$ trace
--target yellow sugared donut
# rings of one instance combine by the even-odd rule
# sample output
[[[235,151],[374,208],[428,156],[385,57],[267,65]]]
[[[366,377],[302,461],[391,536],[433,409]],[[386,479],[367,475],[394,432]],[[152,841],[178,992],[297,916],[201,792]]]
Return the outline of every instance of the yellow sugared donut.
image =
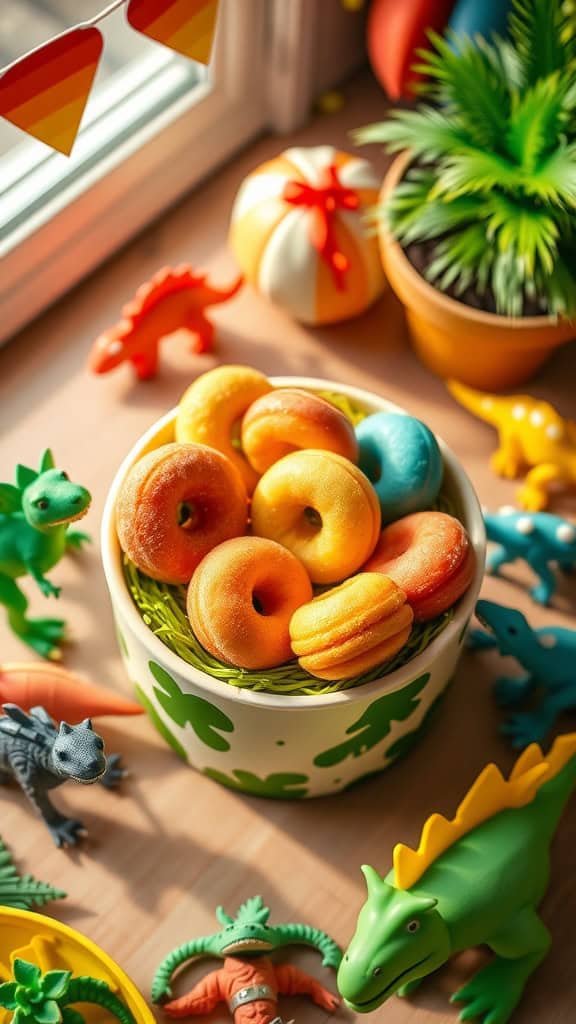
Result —
[[[316,449],[333,451],[354,462],[358,460],[358,446],[352,422],[341,411],[320,397],[297,388],[279,388],[256,400],[250,407],[243,418],[241,430],[242,448],[248,460],[257,472],[262,474],[276,461],[293,451],[301,449]]]
[[[289,454],[271,466],[261,478],[253,494],[251,514],[253,533],[278,541],[294,553],[304,564],[313,582],[326,584],[342,580],[356,571],[370,555],[378,541],[381,519],[380,506],[375,491],[366,476],[350,461],[335,453],[316,450],[305,450]]]
[[[405,645],[411,632],[413,613],[406,601],[406,595],[389,579],[376,573],[359,573],[338,586],[318,596],[295,612],[290,623],[290,631],[293,652],[298,656],[300,666],[311,674],[322,679],[331,680],[351,678],[389,660]]]
[[[233,442],[238,435],[240,422],[248,408],[255,400],[273,389],[265,375],[250,367],[238,365],[226,365],[211,370],[197,378],[186,391],[180,400],[175,427],[175,437],[178,442],[205,444],[217,449],[227,456],[241,474],[250,495],[259,477]]]
[[[311,582],[302,564],[287,549],[272,541],[256,537],[242,537],[222,543],[208,554],[196,569],[188,590],[187,611],[194,633],[203,647],[220,660],[240,668],[257,669],[272,668],[292,658],[289,631],[289,624],[294,611],[312,597]]]
[[[226,457],[218,451],[203,445],[169,443],[147,453],[132,466],[123,483],[116,503],[116,527],[121,547],[134,564],[149,577],[168,583],[188,583],[195,568],[211,548],[227,539],[244,533],[247,525],[248,503],[246,491],[240,474]]]

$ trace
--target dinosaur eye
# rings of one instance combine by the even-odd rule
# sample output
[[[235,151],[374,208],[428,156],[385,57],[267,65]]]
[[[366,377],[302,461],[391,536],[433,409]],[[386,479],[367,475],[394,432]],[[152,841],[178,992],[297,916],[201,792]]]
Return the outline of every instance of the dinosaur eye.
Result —
[[[69,480],[69,478],[68,474],[64,471],[62,471],[59,476],[60,479],[63,480]]]
[[[373,969],[373,973],[372,971],[373,976],[378,976],[381,974],[382,970],[382,968],[381,967],[377,967]]]
[[[510,635],[515,636],[517,635],[517,628],[514,626],[509,626],[507,630],[507,631]]]
[[[95,743],[96,748],[100,750],[104,750],[104,743],[101,737],[97,737]]]
[[[413,919],[408,923],[406,927],[406,931],[411,934],[415,933],[419,930],[421,925],[419,920]]]
[[[41,510],[45,510],[49,507],[49,503],[47,499],[43,498],[40,499],[35,502],[37,508]]]
[[[57,751],[57,756],[60,761],[67,761],[69,758],[68,752],[64,751]]]

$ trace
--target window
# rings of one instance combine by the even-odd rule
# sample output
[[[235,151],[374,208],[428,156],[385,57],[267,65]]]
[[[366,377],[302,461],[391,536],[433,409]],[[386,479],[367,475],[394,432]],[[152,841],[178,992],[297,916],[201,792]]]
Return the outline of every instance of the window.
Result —
[[[137,34],[126,24],[124,10],[120,8],[98,24],[104,38],[104,51],[71,158],[66,157],[25,136],[0,117],[0,344],[45,308],[251,138],[266,128],[289,132],[306,118],[313,95],[338,81],[364,59],[362,22],[351,18],[338,0],[220,0],[218,26],[210,69],[206,69]],[[104,0],[25,0],[0,0],[0,68],[13,61],[25,51],[79,23],[79,6],[86,21],[103,10]],[[30,35],[30,16],[36,17],[36,37]]]
[[[266,0],[222,0],[212,61],[209,70],[132,31],[121,8],[98,24],[105,40],[101,61],[71,158],[57,154],[0,119],[0,341],[5,339],[80,279],[238,147],[264,127],[263,91],[253,70],[261,68]],[[77,0],[2,0],[0,19],[0,57],[3,66],[21,54],[7,51],[6,39],[13,39],[21,51],[24,37],[29,48],[78,23]],[[39,38],[25,37],[21,24],[26,8],[44,12],[37,25]],[[104,7],[102,0],[83,0],[82,15],[89,18]],[[52,12],[61,12],[61,24],[57,23]]]

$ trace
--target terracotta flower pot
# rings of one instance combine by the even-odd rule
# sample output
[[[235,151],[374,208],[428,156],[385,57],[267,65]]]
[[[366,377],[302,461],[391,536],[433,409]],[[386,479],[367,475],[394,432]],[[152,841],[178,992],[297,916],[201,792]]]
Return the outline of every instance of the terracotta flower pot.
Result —
[[[404,305],[413,346],[424,364],[435,373],[444,378],[455,378],[471,386],[491,391],[512,388],[528,380],[543,364],[558,346],[576,336],[576,323],[548,316],[508,317],[478,310],[446,295],[425,280],[410,262],[400,245],[383,225],[380,230],[380,249],[385,273],[392,288]],[[404,152],[392,164],[385,178],[380,197],[381,202],[385,200],[403,177],[410,162],[410,155]]]

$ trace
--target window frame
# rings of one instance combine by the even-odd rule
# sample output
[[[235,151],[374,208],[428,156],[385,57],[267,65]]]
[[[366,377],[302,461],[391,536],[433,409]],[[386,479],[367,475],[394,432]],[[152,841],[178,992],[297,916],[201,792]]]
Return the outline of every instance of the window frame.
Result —
[[[265,128],[267,118],[266,75],[267,0],[222,0],[210,81],[198,85],[146,122],[88,170],[63,188],[0,243],[0,344],[80,280],[238,149]]]

